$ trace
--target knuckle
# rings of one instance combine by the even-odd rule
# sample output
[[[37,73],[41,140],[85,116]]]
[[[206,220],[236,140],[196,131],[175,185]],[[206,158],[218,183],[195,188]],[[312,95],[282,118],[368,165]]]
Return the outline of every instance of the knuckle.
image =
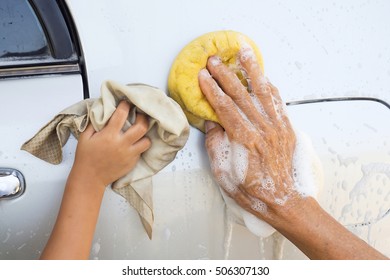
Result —
[[[137,130],[139,134],[144,135],[147,133],[148,129],[148,127],[146,123],[139,123],[141,124],[137,124]]]
[[[113,116],[115,117],[115,116],[120,119],[122,119],[127,118],[128,112],[124,106],[118,106],[115,111]]]
[[[270,89],[269,85],[261,85],[259,89],[261,94],[270,94],[271,92],[271,87]]]
[[[148,149],[152,144],[152,142],[150,138],[148,137],[144,137],[143,140],[144,138],[145,145]]]
[[[140,141],[139,139],[139,152],[141,153],[149,149],[152,145],[152,144],[151,140],[147,137],[143,137],[143,139],[142,137]]]
[[[137,126],[137,130],[141,133],[145,135],[148,130],[149,126],[149,121],[146,115],[142,114],[138,114],[137,117],[135,125]]]

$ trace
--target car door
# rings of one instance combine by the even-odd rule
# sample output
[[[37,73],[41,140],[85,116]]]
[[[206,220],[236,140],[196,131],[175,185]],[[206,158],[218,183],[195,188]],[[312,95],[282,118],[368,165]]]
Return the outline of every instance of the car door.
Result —
[[[64,152],[64,165],[52,166],[19,149],[23,143],[30,138],[57,113],[66,107],[85,98],[87,81],[83,80],[84,70],[81,57],[81,52],[71,20],[62,1],[20,0],[0,0],[0,7],[0,203],[0,259],[33,259],[38,257],[51,231],[59,206],[65,180],[72,162],[75,140],[71,139]]]
[[[388,59],[386,55],[388,32],[385,16],[377,12],[387,10],[379,3],[368,5],[375,12],[366,13],[367,6],[356,4],[354,12],[339,9],[326,2],[320,5],[307,3],[297,10],[293,3],[280,5],[272,1],[242,1],[241,5],[252,9],[237,9],[237,5],[224,5],[222,1],[198,1],[196,6],[190,1],[135,1],[117,0],[113,6],[110,0],[67,0],[80,34],[87,61],[91,96],[98,97],[101,82],[108,78],[124,83],[140,82],[166,89],[169,70],[174,59],[183,46],[205,32],[223,29],[231,29],[247,33],[259,45],[266,61],[266,74],[279,89],[285,101],[292,101],[288,107],[293,125],[310,136],[323,164],[325,179],[323,190],[319,197],[322,206],[344,225],[384,253],[389,254],[389,223],[390,215],[386,215],[388,208],[390,181],[384,172],[390,163],[388,122],[390,111],[384,103],[388,98]],[[298,249],[280,237],[258,239],[243,226],[231,223],[227,215],[218,187],[213,180],[204,146],[204,135],[192,127],[188,142],[172,163],[153,177],[153,203],[155,211],[155,221],[152,241],[145,234],[136,212],[126,201],[108,189],[103,200],[90,257],[94,259],[220,259],[305,258]],[[372,94],[378,97],[377,101],[364,98]],[[350,102],[337,99],[346,96]],[[335,102],[324,102],[333,97]],[[368,184],[362,188],[360,181]],[[312,10],[322,14],[308,13]],[[376,169],[368,172],[369,167]],[[308,102],[309,98],[317,102]]]

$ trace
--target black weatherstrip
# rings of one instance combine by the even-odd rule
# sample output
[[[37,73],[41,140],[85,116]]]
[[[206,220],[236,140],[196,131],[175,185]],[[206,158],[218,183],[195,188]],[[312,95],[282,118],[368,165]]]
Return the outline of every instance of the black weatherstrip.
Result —
[[[57,0],[58,5],[60,9],[67,24],[69,32],[77,52],[79,60],[79,65],[81,72],[83,83],[83,87],[84,99],[88,99],[90,97],[89,93],[89,89],[87,71],[86,63],[85,62],[83,49],[80,40],[78,32],[70,12],[64,0]]]
[[[45,32],[50,42],[50,45],[53,57],[57,59],[66,59],[71,58],[75,51],[73,47],[72,41],[65,21],[57,4],[55,1],[41,0],[30,0],[30,2],[35,9],[37,15],[42,23]]]

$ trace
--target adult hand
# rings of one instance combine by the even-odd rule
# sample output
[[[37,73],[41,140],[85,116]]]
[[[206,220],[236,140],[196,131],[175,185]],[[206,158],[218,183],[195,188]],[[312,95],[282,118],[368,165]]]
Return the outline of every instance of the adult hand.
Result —
[[[294,187],[293,157],[296,139],[277,89],[263,76],[254,54],[250,48],[242,48],[238,57],[245,79],[243,84],[232,70],[227,67],[216,57],[209,58],[206,68],[199,73],[199,81],[202,91],[216,112],[222,126],[212,122],[206,122],[206,146],[210,159],[212,171],[220,186],[242,207],[270,224],[292,242],[310,258],[317,259],[386,259],[386,257],[350,232],[323,210],[314,198],[301,196]]]
[[[212,171],[219,185],[242,207],[260,218],[273,224],[278,221],[276,217],[282,208],[286,209],[299,195],[294,188],[293,172],[293,155],[296,141],[294,132],[286,115],[284,105],[277,90],[263,75],[252,49],[246,46],[239,52],[238,59],[243,71],[243,76],[247,78],[242,82],[232,70],[222,63],[218,57],[210,57],[207,64],[207,69],[200,70],[199,81],[201,89],[215,111],[222,126],[211,122],[206,122],[206,146],[210,159]]]

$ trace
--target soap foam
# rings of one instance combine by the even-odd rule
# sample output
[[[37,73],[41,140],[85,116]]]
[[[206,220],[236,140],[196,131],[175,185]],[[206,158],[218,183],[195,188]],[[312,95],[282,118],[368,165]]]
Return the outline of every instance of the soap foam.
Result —
[[[323,184],[323,172],[321,163],[312,145],[310,138],[305,134],[299,131],[295,131],[296,137],[296,145],[293,157],[294,181],[294,186],[297,191],[303,196],[311,196],[316,198]]]
[[[275,198],[275,203],[282,206],[283,205],[286,203],[289,198],[289,196],[285,195],[287,196],[285,196],[282,198]]]
[[[222,186],[229,192],[235,192],[240,184],[243,184],[245,180],[248,167],[248,152],[244,146],[235,142],[230,142],[225,132],[223,137],[218,144],[214,152],[216,157],[212,164],[212,168],[218,175],[217,182]]]
[[[250,97],[255,108],[262,116],[267,116],[267,115],[263,106],[255,94],[251,93],[250,92]]]
[[[261,213],[266,213],[267,211],[267,207],[265,203],[258,199],[253,197],[251,197],[251,208],[255,211]]]
[[[293,157],[294,179],[294,188],[303,196],[309,196],[316,197],[323,183],[323,179],[322,166],[312,146],[310,138],[301,132],[296,131],[296,145]],[[273,234],[276,230],[267,223],[261,220],[252,214],[243,209],[233,200],[224,195],[224,199],[229,208],[237,217],[251,232],[257,236],[265,238]],[[245,154],[241,149],[246,149],[240,145],[236,145],[235,157],[228,157],[229,161],[225,160],[224,165],[226,172],[222,179],[228,182],[230,187],[237,186],[233,183],[242,182],[243,184],[245,178],[242,166],[245,166],[245,173],[247,168],[247,150]],[[267,205],[259,199],[252,198],[251,207],[254,211],[261,213],[266,213],[267,209]],[[263,188],[271,191],[276,189],[275,182],[269,177],[256,181],[256,185],[260,183]],[[289,197],[287,195],[281,198],[275,198],[275,202],[280,205],[284,205],[288,201]],[[245,163],[242,159],[240,163],[236,163],[236,158],[240,159],[237,154],[244,155]],[[238,170],[233,173],[228,166],[231,162],[235,163],[233,168]],[[228,174],[240,174],[239,178],[235,181]],[[229,145],[229,155],[233,149]],[[220,146],[222,150],[223,145]]]
[[[251,232],[257,236],[266,237],[270,236],[271,235],[275,232],[275,229],[270,225],[262,220],[261,220],[252,214],[246,211],[242,210],[242,217],[244,222],[246,226]]]
[[[249,43],[248,44],[244,38],[240,38],[239,40],[241,47],[240,52],[241,54],[241,58],[244,60],[248,60],[257,61],[257,58],[252,48]]]
[[[271,177],[266,177],[261,180],[261,184],[262,188],[269,191],[273,191],[277,189],[275,189],[275,184]]]
[[[283,117],[286,116],[286,110],[287,112],[286,105],[278,99],[276,98],[272,95],[272,100],[273,104],[276,114],[278,120],[283,122]]]
[[[267,223],[256,217],[256,216],[240,207],[233,199],[229,197],[222,191],[222,195],[227,206],[229,210],[229,212],[232,216],[229,215],[229,220],[234,218],[235,222],[240,224],[244,224],[251,232],[257,236],[263,237],[267,237],[271,235],[275,232],[275,229]],[[259,200],[252,197],[252,210],[259,212],[266,212],[267,208],[266,204]]]

